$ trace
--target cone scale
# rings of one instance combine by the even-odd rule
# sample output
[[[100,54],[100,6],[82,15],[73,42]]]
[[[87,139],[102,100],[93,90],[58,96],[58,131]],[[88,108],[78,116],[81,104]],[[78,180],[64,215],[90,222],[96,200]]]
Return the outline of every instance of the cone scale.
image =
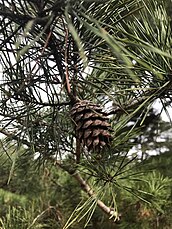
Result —
[[[109,123],[107,122],[109,121],[107,117],[105,112],[103,112],[101,107],[86,100],[80,100],[82,101],[77,101],[73,106],[71,110],[71,116],[73,121],[75,125],[76,136],[80,141],[82,145],[87,147],[88,151],[95,151],[100,152],[105,146],[109,146],[112,140],[112,138],[111,134],[112,130]]]

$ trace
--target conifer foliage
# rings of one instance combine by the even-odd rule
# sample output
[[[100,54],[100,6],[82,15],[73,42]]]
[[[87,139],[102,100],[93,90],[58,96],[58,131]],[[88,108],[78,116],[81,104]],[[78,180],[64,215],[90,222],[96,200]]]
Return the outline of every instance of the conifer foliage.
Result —
[[[16,159],[21,156],[18,152],[21,146],[23,155],[31,157],[38,169],[47,164],[58,172],[59,179],[62,173],[68,174],[63,183],[56,183],[56,179],[53,179],[53,185],[59,187],[63,195],[65,184],[72,178],[77,182],[67,189],[75,188],[77,183],[80,190],[84,191],[86,197],[84,202],[76,203],[75,209],[67,221],[63,223],[63,229],[67,229],[74,223],[86,218],[85,227],[88,225],[97,208],[107,215],[110,222],[117,222],[121,214],[118,209],[119,189],[130,193],[157,208],[153,196],[157,191],[146,190],[139,183],[143,184],[150,183],[140,176],[140,170],[132,171],[136,156],[132,157],[127,156],[131,149],[144,138],[144,125],[155,116],[149,115],[154,102],[160,101],[164,109],[168,113],[167,106],[172,104],[172,48],[172,41],[171,14],[166,8],[162,0],[58,0],[0,0],[0,120],[0,133],[6,138],[1,141],[3,150],[2,154],[8,155],[13,144],[13,156],[8,158],[12,161],[7,184],[15,173]]]

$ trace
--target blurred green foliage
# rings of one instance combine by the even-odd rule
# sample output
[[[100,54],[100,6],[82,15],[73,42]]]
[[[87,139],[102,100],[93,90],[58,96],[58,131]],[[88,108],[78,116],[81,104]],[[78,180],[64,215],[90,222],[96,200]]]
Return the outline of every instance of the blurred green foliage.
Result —
[[[3,188],[4,184],[4,180],[8,181],[8,174],[10,167],[10,162],[8,167],[6,162],[5,167],[1,166],[0,170],[0,174],[4,174],[0,179],[0,228],[5,229],[10,229],[49,228],[63,228],[63,227],[77,205],[88,199],[87,195],[83,193],[74,179],[67,173],[48,163],[39,168],[39,172],[35,170],[35,160],[28,160],[28,155],[21,155],[19,151],[19,156],[16,162],[16,166],[13,174],[10,183]],[[134,160],[129,166],[134,167],[132,172],[137,174],[137,179],[126,179],[123,181],[124,187],[135,187],[134,189],[130,189],[115,188],[115,197],[121,218],[118,224],[110,221],[106,215],[102,215],[101,209],[96,209],[91,220],[85,228],[92,229],[135,228],[171,228],[172,224],[170,213],[172,210],[172,174],[168,170],[172,166],[172,162],[168,150],[167,152],[142,161],[138,160]],[[79,222],[75,222],[70,228],[84,228],[85,222],[85,218]],[[110,196],[107,191],[102,200],[110,204]],[[140,195],[144,199],[138,199]],[[4,153],[3,157],[7,157]]]

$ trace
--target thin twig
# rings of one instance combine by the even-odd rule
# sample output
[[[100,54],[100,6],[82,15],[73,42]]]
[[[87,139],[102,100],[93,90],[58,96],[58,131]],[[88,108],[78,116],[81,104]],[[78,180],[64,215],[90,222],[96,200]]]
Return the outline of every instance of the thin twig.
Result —
[[[65,61],[66,67],[65,65],[66,69],[66,87],[68,94],[71,94],[71,90],[69,81],[69,77],[68,64],[68,40],[69,32],[67,28],[65,28],[66,34],[65,39],[65,54],[64,55]],[[65,25],[63,26],[65,27]]]

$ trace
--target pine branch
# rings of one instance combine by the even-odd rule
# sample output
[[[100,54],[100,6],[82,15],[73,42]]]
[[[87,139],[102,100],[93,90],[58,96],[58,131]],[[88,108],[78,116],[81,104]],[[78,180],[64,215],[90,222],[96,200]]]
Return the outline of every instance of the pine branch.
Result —
[[[72,102],[76,100],[75,96],[74,96],[69,88],[69,80],[67,76],[68,75],[65,75],[63,62],[63,58],[60,50],[58,50],[58,42],[55,36],[52,31],[47,31],[47,37],[50,32],[51,34],[48,45],[49,49],[50,48],[53,55],[58,68],[59,73],[62,80],[64,86],[69,97]]]
[[[56,37],[52,30],[50,29],[49,24],[47,27],[47,21],[49,17],[50,16],[40,17],[32,17],[28,15],[24,15],[17,13],[15,13],[12,11],[7,7],[2,4],[0,4],[0,15],[7,17],[10,20],[14,22],[20,26],[24,26],[25,24],[31,20],[34,20],[34,25],[39,24],[43,26],[45,30],[43,36],[45,40],[45,45],[44,50],[45,48],[45,47],[50,49],[53,55],[63,84],[71,101],[75,101],[75,96],[73,96],[69,87],[69,81],[67,71],[65,75],[64,68],[63,60],[64,61],[65,61],[63,56],[61,52],[61,50],[59,46],[59,42]],[[30,31],[30,33],[33,33],[33,31]],[[65,38],[68,39],[68,37]],[[66,42],[67,44],[67,39]],[[47,39],[48,37],[48,41]]]
[[[88,196],[93,198],[97,200],[97,205],[105,214],[109,216],[109,219],[113,219],[115,223],[116,222],[119,222],[120,218],[120,217],[117,213],[114,208],[111,208],[107,206],[104,202],[98,199],[96,194],[92,188],[90,186],[83,178],[79,172],[80,171],[74,170],[76,169],[71,169],[68,167],[64,165],[62,165],[60,161],[56,161],[55,164],[67,172],[71,175],[73,176],[80,186],[82,190],[88,194]]]
[[[15,13],[7,7],[0,3],[0,15],[6,17],[11,20],[20,25],[22,24],[22,25],[26,23],[30,20],[33,19],[31,16],[27,15],[23,15],[16,13]]]
[[[6,17],[10,20],[16,23],[16,24],[24,26],[25,24],[31,20],[35,20],[33,21],[38,24],[43,25],[46,23],[47,23],[47,21],[49,17],[50,16],[38,17],[33,17],[29,15],[23,15],[15,12],[11,10],[7,7],[0,3],[0,15]]]
[[[117,114],[119,115],[125,113],[130,110],[132,109],[132,110],[139,107],[141,104],[145,102],[145,101],[150,102],[159,98],[161,98],[163,99],[166,93],[168,93],[169,89],[170,91],[172,86],[172,82],[171,80],[167,82],[162,86],[161,87],[154,90],[149,90],[145,92],[143,96],[141,96],[136,99],[135,99],[129,103],[122,106],[117,106],[116,104],[112,110],[107,113],[107,115]]]
[[[95,198],[95,199],[97,198],[96,194],[86,181],[84,180],[78,171],[76,171],[73,175],[73,177],[77,180],[81,187],[83,191],[84,191],[91,197]],[[98,198],[97,203],[97,204],[101,210],[105,213],[111,218],[115,218],[116,216],[115,217],[116,212],[115,209],[111,208],[106,205],[100,200]],[[117,219],[114,220],[117,221],[119,220],[119,218],[118,216]]]
[[[19,141],[19,139],[21,143],[29,147],[31,147],[31,145],[27,140],[23,139],[22,139],[13,133],[6,130],[2,128],[1,130],[0,128],[0,133],[6,136],[7,137],[13,139],[11,140]]]

